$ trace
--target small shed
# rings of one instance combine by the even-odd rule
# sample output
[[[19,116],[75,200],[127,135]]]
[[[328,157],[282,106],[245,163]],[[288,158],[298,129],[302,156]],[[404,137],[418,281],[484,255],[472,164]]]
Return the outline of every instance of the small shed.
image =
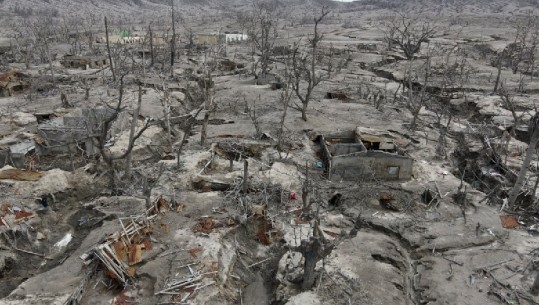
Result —
[[[340,179],[345,180],[406,180],[411,178],[413,167],[413,159],[407,155],[399,147],[407,144],[408,141],[389,131],[380,131],[369,128],[359,127],[354,131],[330,135],[320,135],[318,139],[321,146],[321,156],[323,160],[325,172],[330,180]]]
[[[225,39],[227,44],[239,43],[247,40],[248,39],[248,35],[246,34],[235,32],[231,33],[225,33]]]

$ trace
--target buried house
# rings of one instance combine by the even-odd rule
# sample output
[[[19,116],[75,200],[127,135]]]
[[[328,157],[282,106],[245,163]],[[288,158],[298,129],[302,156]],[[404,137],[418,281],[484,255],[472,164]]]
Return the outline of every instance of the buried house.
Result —
[[[61,61],[62,65],[67,68],[88,70],[86,69],[99,69],[103,68],[108,65],[108,58],[105,56],[85,56],[69,55],[65,55]]]
[[[104,121],[114,115],[114,110],[106,108],[96,108],[94,109],[76,109],[65,116],[56,118],[38,125],[38,136],[36,140],[37,146],[37,151],[39,155],[52,155],[60,153],[73,153],[81,149],[89,156],[93,155],[98,153],[98,148],[94,145],[93,138],[95,134],[100,131],[100,127]],[[113,126],[112,133],[118,133],[118,126]],[[125,120],[118,118],[119,124]]]
[[[413,163],[413,159],[402,152],[399,148],[408,144],[408,141],[389,131],[380,131],[369,128],[357,127],[355,131],[331,135],[321,135],[318,137],[321,147],[321,155],[323,160],[325,172],[330,180],[356,180],[360,179],[367,180],[403,180],[410,179],[412,175]]]

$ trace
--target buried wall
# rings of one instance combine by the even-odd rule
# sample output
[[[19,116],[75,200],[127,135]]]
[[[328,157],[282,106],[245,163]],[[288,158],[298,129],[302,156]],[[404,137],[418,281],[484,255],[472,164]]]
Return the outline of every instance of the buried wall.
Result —
[[[333,157],[329,162],[329,178],[333,180],[338,179],[350,180],[361,179],[402,180],[410,179],[412,175],[413,164],[413,160],[408,157],[380,151],[368,151],[353,154]]]

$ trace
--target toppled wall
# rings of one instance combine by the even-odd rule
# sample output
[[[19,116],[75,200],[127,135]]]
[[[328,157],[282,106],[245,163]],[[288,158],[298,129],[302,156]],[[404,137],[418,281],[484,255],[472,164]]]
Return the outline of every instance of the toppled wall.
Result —
[[[412,175],[413,164],[413,160],[408,157],[380,151],[367,151],[346,155],[332,157],[329,163],[329,170],[328,175],[331,180],[338,179],[348,180],[365,179],[370,180],[374,179],[389,180],[403,180],[410,179]]]

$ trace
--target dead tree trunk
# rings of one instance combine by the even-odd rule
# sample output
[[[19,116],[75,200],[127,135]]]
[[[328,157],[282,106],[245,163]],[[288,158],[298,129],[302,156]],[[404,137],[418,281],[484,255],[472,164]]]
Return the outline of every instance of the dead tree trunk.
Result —
[[[306,162],[306,174],[305,172],[306,179],[303,185],[302,190],[302,196],[303,208],[302,210],[304,215],[308,213],[309,213],[310,208],[311,204],[310,198],[311,198],[310,190],[309,171],[308,166],[308,162]]]
[[[177,165],[178,169],[179,169],[181,165],[180,160],[180,156],[184,145],[191,132],[192,128],[196,121],[197,115],[201,112],[203,108],[199,108],[196,112],[196,113],[191,115],[191,116],[187,121],[184,129],[184,133],[181,140],[177,153]]]
[[[172,34],[170,56],[171,56],[170,63],[171,73],[171,77],[175,76],[174,75],[174,65],[175,57],[176,37],[175,21],[174,6],[174,0],[171,0],[172,14],[171,12],[172,24]]]
[[[49,45],[48,47],[48,42],[45,46],[47,51],[47,55],[49,67],[51,75],[51,80],[54,88],[55,86],[56,88],[56,82],[55,77],[52,60]]]
[[[207,129],[209,121],[210,113],[210,112],[208,109],[204,115],[203,124],[201,130],[201,138],[200,143],[201,145],[205,145],[207,136]]]
[[[536,182],[535,180],[534,186],[532,192],[532,197],[531,202],[534,203],[536,199],[536,193],[539,186],[539,175],[536,175]],[[536,152],[537,154],[537,151]]]
[[[284,127],[290,100],[291,99],[290,84],[291,80],[289,77],[288,81],[287,86],[285,90],[281,95],[281,101],[283,105],[283,112],[281,116],[281,119],[278,132],[277,133],[277,143],[276,147],[279,154],[279,157],[281,160],[282,156],[281,154],[283,150],[282,144],[284,136]],[[287,69],[287,75],[288,73],[288,67]]]
[[[108,25],[108,21],[106,16],[105,15],[104,19],[106,35],[106,43],[109,60],[109,64],[111,72],[113,77],[113,81],[116,81],[115,71],[114,70],[112,58],[112,53],[111,53],[109,37]]]
[[[171,147],[172,145],[171,134],[170,113],[170,93],[168,89],[163,84],[164,96],[164,105],[165,119],[166,133],[167,141]]]
[[[536,296],[539,295],[539,272],[538,272],[535,279],[531,289],[531,293]]]
[[[243,183],[243,193],[246,194],[248,190],[248,160],[245,159],[244,162],[244,166]]]
[[[495,82],[494,91],[492,92],[497,92],[500,80],[502,67],[502,61],[501,56],[500,54],[497,60],[497,76]]]
[[[321,234],[318,223],[318,220],[314,220],[313,235],[309,240],[302,240],[300,246],[295,248],[294,250],[301,253],[304,258],[304,271],[302,285],[301,284],[302,290],[309,290],[314,284],[316,280],[316,273],[315,269],[318,262],[328,256],[334,248],[335,244],[330,244],[326,242]]]
[[[150,51],[151,61],[150,66],[153,66],[154,64],[154,55],[153,38],[153,33],[151,27],[151,25],[149,25],[148,30],[149,28],[149,33],[150,39],[149,37],[150,43]]]
[[[292,86],[299,100],[301,101],[302,105],[293,104],[291,107],[301,112],[303,121],[307,121],[307,113],[308,105],[311,99],[314,89],[323,79],[323,77],[317,75],[316,66],[316,62],[320,60],[320,54],[318,54],[318,45],[323,38],[323,35],[319,33],[318,28],[319,25],[322,21],[330,12],[324,7],[319,18],[314,18],[314,32],[313,37],[309,39],[310,49],[310,62],[307,58],[302,56],[299,51],[299,44],[295,45],[292,56],[292,64],[294,81],[293,81]],[[301,93],[300,84],[304,77],[307,84],[304,94]],[[329,78],[329,70],[327,78]]]
[[[191,125],[184,130],[184,131],[177,153],[177,167],[178,169],[181,167],[180,158],[181,153],[185,142],[186,142],[188,136],[189,136],[191,129]]]
[[[136,128],[137,124],[142,101],[142,89],[140,85],[139,84],[138,95],[138,100],[137,107],[134,111],[131,126],[129,139],[130,143],[132,142],[135,135]],[[129,179],[131,178],[132,164],[132,151],[127,155],[126,160],[126,178]]]

